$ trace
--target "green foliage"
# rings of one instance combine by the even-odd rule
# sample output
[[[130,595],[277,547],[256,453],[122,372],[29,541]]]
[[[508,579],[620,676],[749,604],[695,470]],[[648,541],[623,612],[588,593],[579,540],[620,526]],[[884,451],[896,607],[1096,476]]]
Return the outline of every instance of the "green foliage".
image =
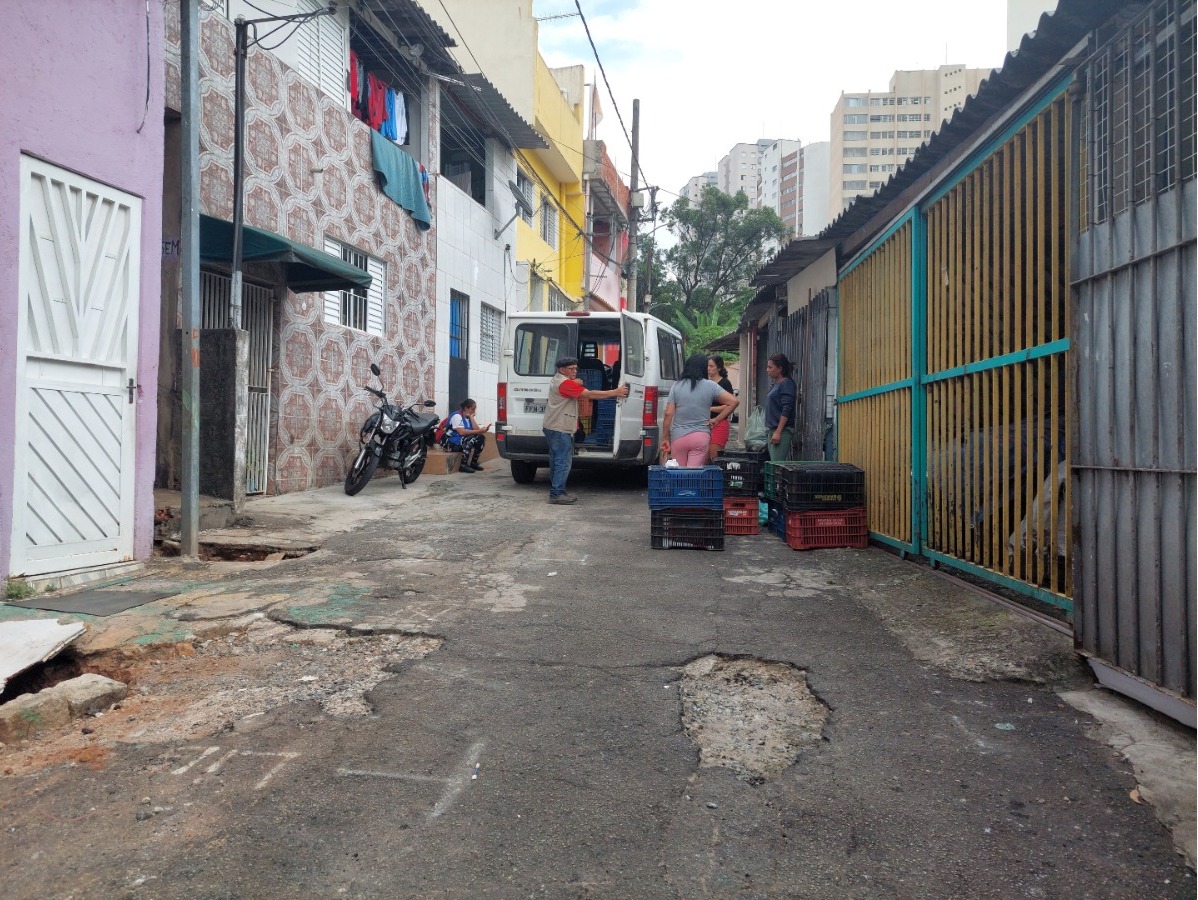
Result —
[[[703,190],[700,202],[695,206],[683,197],[666,210],[664,217],[667,226],[677,239],[677,243],[665,252],[665,260],[677,289],[676,305],[690,316],[733,307],[737,319],[753,292],[748,281],[773,253],[774,249],[790,236],[790,230],[771,208],[751,209],[743,191],[731,197],[708,185]]]
[[[6,578],[5,600],[22,600],[36,595],[37,591],[36,588],[23,578]]]

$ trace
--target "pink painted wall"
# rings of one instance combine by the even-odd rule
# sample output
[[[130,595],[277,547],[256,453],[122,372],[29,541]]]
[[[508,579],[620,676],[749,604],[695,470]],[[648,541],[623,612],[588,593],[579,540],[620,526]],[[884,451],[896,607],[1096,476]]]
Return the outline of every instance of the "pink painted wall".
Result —
[[[158,326],[163,152],[163,3],[140,0],[40,0],[36,2],[5,4],[4,27],[0,29],[0,60],[5,60],[4,86],[0,93],[0,299],[0,563],[8,573],[12,522],[15,409],[14,383],[18,302],[20,157],[24,152],[142,198],[141,289],[138,382],[144,386],[137,403],[135,556],[148,557],[152,547]]]

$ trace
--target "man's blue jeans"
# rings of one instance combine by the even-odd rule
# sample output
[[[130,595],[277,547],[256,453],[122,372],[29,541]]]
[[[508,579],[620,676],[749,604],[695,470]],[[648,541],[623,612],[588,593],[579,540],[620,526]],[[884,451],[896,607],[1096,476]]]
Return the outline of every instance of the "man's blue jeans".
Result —
[[[574,438],[572,434],[554,430],[542,429],[548,445],[550,478],[551,482],[550,497],[556,497],[566,493],[566,486],[571,467],[574,454]]]

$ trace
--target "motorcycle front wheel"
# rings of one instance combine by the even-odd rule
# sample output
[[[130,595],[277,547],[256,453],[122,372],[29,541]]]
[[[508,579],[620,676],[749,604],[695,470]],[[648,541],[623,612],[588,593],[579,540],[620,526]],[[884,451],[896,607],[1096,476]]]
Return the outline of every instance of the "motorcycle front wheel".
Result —
[[[350,496],[354,496],[361,491],[372,478],[378,465],[379,459],[370,446],[363,446],[346,476],[344,487],[345,493]]]

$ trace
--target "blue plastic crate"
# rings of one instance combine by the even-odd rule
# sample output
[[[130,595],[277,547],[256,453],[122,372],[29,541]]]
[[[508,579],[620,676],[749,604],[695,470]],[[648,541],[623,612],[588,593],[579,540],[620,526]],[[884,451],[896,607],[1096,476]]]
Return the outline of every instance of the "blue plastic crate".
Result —
[[[591,390],[599,390],[603,388],[604,372],[600,369],[595,369],[583,368],[578,371],[578,376],[582,381],[586,389]]]
[[[709,465],[697,468],[650,466],[648,480],[648,501],[651,511],[672,507],[690,507],[723,510],[723,473],[719,466]]]

